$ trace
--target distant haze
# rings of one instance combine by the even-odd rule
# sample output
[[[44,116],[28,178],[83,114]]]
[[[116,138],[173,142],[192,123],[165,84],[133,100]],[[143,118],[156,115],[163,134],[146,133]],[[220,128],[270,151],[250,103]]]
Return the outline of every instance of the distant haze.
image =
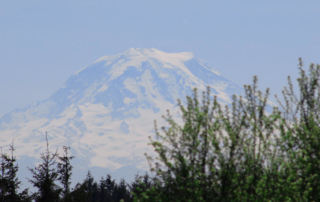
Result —
[[[251,83],[253,75],[258,75],[260,79],[259,86],[263,89],[270,86],[272,94],[281,92],[282,87],[286,84],[287,74],[296,79],[298,57],[303,57],[307,67],[310,62],[319,63],[320,27],[320,17],[319,13],[320,1],[300,1],[296,0],[268,1],[245,0],[241,1],[230,0],[226,1],[165,0],[157,1],[138,0],[130,1],[113,1],[97,0],[93,1],[75,0],[63,1],[17,0],[0,2],[0,115],[49,97],[58,90],[73,73],[88,65],[101,56],[121,53],[130,48],[155,48],[168,53],[183,52],[192,52],[212,66],[224,76],[240,86]]]

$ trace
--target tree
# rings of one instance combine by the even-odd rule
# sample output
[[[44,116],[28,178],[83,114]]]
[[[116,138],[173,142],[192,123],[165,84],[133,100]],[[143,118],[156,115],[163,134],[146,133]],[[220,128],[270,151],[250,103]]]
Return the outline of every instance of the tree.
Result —
[[[1,150],[1,168],[0,189],[0,201],[2,202],[6,201],[7,202],[31,202],[33,197],[29,196],[28,189],[23,190],[21,193],[18,193],[21,183],[22,182],[18,179],[17,174],[19,167],[16,163],[17,160],[13,153],[14,153],[15,150],[13,142],[12,143],[9,147],[10,152],[11,150],[11,156],[2,153],[2,147]]]
[[[14,157],[13,153],[15,150],[13,142],[12,143],[9,147],[9,149],[11,152],[11,156],[3,155],[2,157],[4,160],[4,166],[6,171],[3,173],[6,180],[6,189],[7,193],[5,197],[5,201],[12,202],[20,201],[20,196],[19,198],[18,190],[20,186],[21,182],[17,177],[17,173],[19,169],[18,165],[15,165],[17,159]]]
[[[91,199],[92,197],[92,202],[99,202],[99,188],[97,182],[94,182],[92,186],[92,192]]]
[[[255,76],[253,86],[245,86],[245,98],[233,96],[232,108],[225,105],[225,109],[219,104],[216,97],[211,102],[210,89],[203,93],[202,100],[199,99],[195,88],[193,97],[187,97],[187,105],[185,107],[179,99],[178,103],[184,125],[180,127],[169,112],[164,117],[170,127],[162,127],[164,134],[159,133],[155,122],[156,139],[151,139],[151,144],[154,148],[157,155],[156,159],[148,155],[146,155],[151,167],[151,171],[155,173],[154,186],[137,197],[135,201],[258,201],[267,200],[272,197],[273,192],[262,189],[270,184],[269,176],[276,176],[282,157],[269,146],[277,147],[277,138],[272,136],[280,118],[280,112],[275,108],[271,114],[266,113],[268,90],[265,95],[257,89],[257,79]]]
[[[114,189],[113,197],[113,201],[121,201],[121,200],[125,201],[129,201],[130,199],[130,194],[128,190],[127,189],[127,184],[124,179],[121,179],[119,183],[119,184],[116,185]]]
[[[170,127],[163,127],[164,134],[159,133],[155,124],[157,139],[151,139],[151,144],[155,149],[157,159],[147,155],[152,171],[157,175],[153,180],[153,186],[136,197],[134,201],[320,201],[320,65],[311,64],[308,76],[303,69],[302,59],[299,64],[300,77],[298,78],[299,94],[295,94],[290,77],[288,79],[289,86],[283,90],[284,102],[278,100],[281,110],[276,107],[270,112],[266,113],[269,91],[264,95],[257,88],[257,78],[254,77],[253,86],[245,86],[245,93],[244,98],[234,96],[231,109],[227,105],[224,110],[215,97],[211,104],[209,88],[200,102],[195,89],[193,98],[187,97],[187,107],[178,101],[182,114],[183,126],[178,125],[169,112],[165,118]]]
[[[87,202],[91,196],[92,195],[89,195],[86,191],[86,185],[85,183],[79,184],[81,183],[77,183],[77,184],[71,193],[72,199],[72,201],[77,202]]]
[[[99,185],[99,202],[103,202],[106,201],[107,190],[106,189],[106,182],[104,178],[102,177],[101,177]]]
[[[116,190],[115,191],[116,187],[116,183],[114,179],[112,181],[112,178],[110,174],[107,174],[105,181],[106,190],[107,192],[106,198],[107,200],[105,201],[113,201],[114,199],[115,194]]]
[[[1,171],[0,188],[0,201],[3,202],[5,201],[5,197],[7,193],[7,185],[8,183],[6,177],[5,179],[5,175],[6,167],[7,167],[4,159],[5,159],[6,154],[3,154],[2,151],[2,146],[1,149]]]
[[[299,93],[295,93],[293,84],[289,76],[288,79],[288,87],[284,88],[283,93],[283,103],[278,98],[278,101],[283,110],[283,117],[285,119],[281,125],[281,133],[282,141],[281,146],[286,158],[285,180],[288,194],[288,198],[294,201],[320,201],[320,176],[319,172],[320,168],[320,87],[320,65],[311,64],[309,68],[309,75],[303,68],[303,63],[301,57],[299,60],[299,65],[300,77],[296,80],[298,81]]]
[[[58,180],[60,181],[63,186],[63,190],[62,191],[63,195],[62,197],[64,201],[70,201],[71,199],[70,193],[70,189],[72,170],[73,166],[70,164],[70,160],[71,160],[75,157],[73,156],[69,156],[68,151],[69,149],[70,151],[70,147],[63,146],[64,153],[63,156],[58,156],[58,158],[60,161],[57,165],[57,171],[59,174]]]
[[[145,192],[146,190],[150,189],[153,185],[152,180],[149,175],[148,173],[144,173],[146,174],[142,176],[136,175],[135,178],[134,182],[132,182],[129,186],[131,192],[133,196],[132,199],[132,201],[134,197],[141,197],[141,194]]]
[[[96,202],[94,201],[95,187],[98,186],[94,184],[96,184],[94,180],[94,177],[92,176],[90,171],[88,171],[86,178],[83,183],[84,185],[85,193],[88,195],[87,202]]]
[[[55,168],[56,164],[56,160],[58,155],[57,150],[53,153],[49,151],[49,145],[47,137],[47,132],[46,135],[46,139],[47,145],[45,153],[41,153],[41,157],[42,163],[36,167],[34,168],[28,168],[29,170],[32,174],[33,179],[28,179],[31,184],[39,190],[36,194],[35,192],[35,197],[37,202],[55,202],[59,201],[59,197],[61,190],[61,189],[56,183],[57,178],[58,180],[59,174]]]

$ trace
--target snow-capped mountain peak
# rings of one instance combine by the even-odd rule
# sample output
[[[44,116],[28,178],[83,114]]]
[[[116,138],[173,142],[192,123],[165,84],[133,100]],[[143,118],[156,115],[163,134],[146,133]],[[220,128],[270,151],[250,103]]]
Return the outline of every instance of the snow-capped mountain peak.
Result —
[[[192,89],[196,87],[201,91],[210,86],[213,94],[218,96],[220,102],[229,103],[233,94],[241,93],[241,88],[225,78],[207,64],[189,52],[175,53],[166,53],[155,49],[131,48],[123,53],[101,57],[92,64],[73,74],[59,90],[46,100],[31,105],[23,109],[18,109],[6,114],[0,118],[0,138],[1,146],[7,146],[15,137],[16,153],[19,158],[31,157],[35,159],[39,159],[39,153],[46,147],[44,134],[47,130],[51,147],[60,147],[64,145],[72,147],[72,155],[81,160],[80,164],[84,166],[95,166],[115,170],[124,166],[133,165],[144,170],[147,166],[143,153],[151,151],[148,145],[148,136],[153,135],[153,119],[161,120],[161,115],[165,114],[165,110],[177,111],[176,104],[178,99],[184,99],[187,95],[191,95]]]

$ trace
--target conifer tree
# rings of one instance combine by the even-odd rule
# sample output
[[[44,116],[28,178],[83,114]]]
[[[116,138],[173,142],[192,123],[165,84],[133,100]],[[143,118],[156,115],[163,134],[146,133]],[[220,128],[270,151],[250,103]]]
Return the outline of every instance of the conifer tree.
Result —
[[[53,154],[49,149],[49,145],[47,137],[47,132],[46,135],[46,141],[47,145],[45,153],[41,153],[41,157],[42,163],[36,167],[34,168],[28,168],[31,173],[33,178],[32,179],[28,179],[31,184],[39,190],[35,194],[35,198],[37,202],[55,202],[59,201],[59,197],[61,190],[61,189],[56,183],[57,180],[59,176],[59,174],[56,169],[56,160],[58,155],[57,151]]]
[[[3,155],[4,162],[4,166],[6,171],[4,173],[4,177],[6,180],[6,188],[7,193],[5,197],[5,201],[12,202],[20,201],[20,196],[19,198],[18,190],[20,187],[21,182],[17,177],[17,173],[19,168],[18,165],[15,164],[17,159],[14,157],[13,153],[15,150],[13,142],[12,143],[9,147],[9,149],[11,152],[11,156],[5,155]]]
[[[70,147],[63,146],[64,153],[63,156],[58,156],[58,158],[60,161],[57,165],[57,171],[59,174],[58,180],[60,181],[63,186],[62,195],[63,201],[70,201],[71,199],[70,193],[70,189],[72,170],[73,166],[71,165],[70,160],[71,160],[75,157],[73,156],[69,156],[68,151],[69,149],[70,151]]]
[[[93,202],[92,199],[93,190],[94,182],[94,177],[92,176],[90,171],[88,171],[86,178],[87,179],[85,179],[83,184],[85,185],[85,192],[89,197],[87,198],[87,202]]]
[[[28,189],[23,190],[21,193],[18,193],[21,183],[17,176],[17,173],[19,169],[18,165],[16,163],[17,160],[13,153],[14,153],[15,150],[13,142],[12,143],[9,147],[10,152],[11,150],[11,155],[3,154],[2,151],[2,147],[1,150],[1,162],[0,193],[0,201],[2,202],[6,201],[7,202],[30,202],[32,201],[32,197],[28,194]]]
[[[5,197],[7,192],[7,185],[8,183],[6,178],[5,177],[6,166],[5,162],[4,158],[5,159],[6,154],[3,154],[2,151],[2,146],[1,148],[1,171],[0,192],[0,201],[3,202],[5,201]]]
[[[92,202],[99,202],[99,187],[97,183],[98,182],[94,182],[92,186],[92,193],[91,198],[92,196]]]
[[[142,193],[151,188],[153,184],[152,185],[152,180],[148,174],[149,173],[145,173],[145,175],[141,176],[138,175],[138,173],[135,177],[135,179],[130,185],[130,190],[133,196],[132,197],[132,201],[135,196],[137,197],[141,197],[141,193]]]
[[[82,183],[77,183],[77,184],[71,193],[72,201],[77,202],[87,202],[91,196],[92,195],[89,195],[86,191],[86,184],[84,183],[80,184]]]
[[[106,182],[104,178],[102,177],[104,176],[102,176],[99,183],[99,202],[104,202],[106,201],[107,193],[106,186]]]
[[[130,199],[130,193],[127,189],[127,185],[124,179],[121,179],[119,183],[119,184],[116,185],[114,195],[114,201],[118,201],[122,200],[125,201],[129,201]]]
[[[107,200],[105,201],[112,201],[114,200],[116,185],[116,183],[114,179],[112,181],[112,178],[110,174],[107,174],[105,181],[106,190],[107,192],[106,198]]]

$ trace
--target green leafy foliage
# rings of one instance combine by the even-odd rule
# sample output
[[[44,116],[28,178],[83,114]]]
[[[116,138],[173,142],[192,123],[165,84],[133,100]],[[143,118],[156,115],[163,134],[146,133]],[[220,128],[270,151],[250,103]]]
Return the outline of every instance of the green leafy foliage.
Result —
[[[299,95],[295,94],[293,85],[289,76],[288,79],[289,86],[283,90],[284,102],[279,102],[284,110],[283,114],[285,121],[281,124],[282,150],[286,155],[287,165],[286,172],[287,182],[286,186],[292,190],[289,196],[294,201],[320,201],[320,178],[319,174],[320,166],[320,85],[320,65],[311,64],[309,68],[309,75],[304,71],[302,61],[300,58],[299,63],[300,76],[298,79]]]
[[[169,112],[164,118],[170,127],[162,127],[163,133],[159,132],[155,123],[157,138],[150,141],[157,154],[156,158],[147,155],[152,171],[156,176],[153,180],[154,186],[137,196],[134,201],[315,201],[319,201],[320,181],[319,175],[320,145],[319,113],[320,101],[320,66],[311,64],[308,77],[302,67],[302,63],[300,59],[300,76],[298,80],[300,93],[298,96],[294,94],[291,80],[289,78],[289,87],[283,91],[285,105],[280,102],[281,110],[274,107],[272,113],[266,113],[269,90],[264,94],[257,89],[257,77],[254,77],[253,85],[245,86],[245,94],[243,98],[234,96],[231,107],[220,105],[215,97],[211,103],[209,87],[200,101],[196,89],[192,97],[187,97],[186,107],[178,100],[183,123],[182,127],[177,123]]]

